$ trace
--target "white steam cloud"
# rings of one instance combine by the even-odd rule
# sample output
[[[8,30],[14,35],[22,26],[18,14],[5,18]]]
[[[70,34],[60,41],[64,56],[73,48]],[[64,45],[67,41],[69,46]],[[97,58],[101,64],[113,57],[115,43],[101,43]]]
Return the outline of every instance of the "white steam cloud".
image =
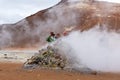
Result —
[[[120,72],[120,61],[119,63],[120,59],[120,35],[116,33],[113,32],[101,31],[97,29],[90,29],[92,30],[82,32],[78,31],[73,32],[68,36],[62,39],[62,42],[65,43],[65,44],[61,46],[66,52],[66,57],[67,55],[72,62],[73,60],[73,67],[77,67],[86,66],[91,69],[99,71],[108,72]],[[67,43],[67,47],[66,45]]]

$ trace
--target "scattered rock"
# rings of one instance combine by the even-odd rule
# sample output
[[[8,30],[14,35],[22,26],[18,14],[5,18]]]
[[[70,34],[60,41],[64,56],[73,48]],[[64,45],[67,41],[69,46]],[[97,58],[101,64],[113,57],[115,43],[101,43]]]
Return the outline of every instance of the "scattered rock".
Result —
[[[40,52],[37,54],[36,54],[29,59],[24,63],[24,68],[29,69],[33,68],[31,69],[33,69],[37,67],[44,68],[52,68],[56,69],[54,68],[60,69],[64,69],[66,65],[67,60],[62,56],[61,55],[57,53],[57,49],[53,48],[50,46],[49,45],[46,49],[42,49],[38,51]]]

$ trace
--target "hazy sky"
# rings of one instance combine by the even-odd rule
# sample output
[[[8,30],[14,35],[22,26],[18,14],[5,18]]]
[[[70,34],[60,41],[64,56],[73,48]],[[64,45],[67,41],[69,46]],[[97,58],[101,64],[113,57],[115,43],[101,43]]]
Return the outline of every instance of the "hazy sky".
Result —
[[[14,23],[26,17],[39,11],[42,9],[44,9],[52,6],[58,3],[60,0],[0,0],[0,24],[10,23]]]

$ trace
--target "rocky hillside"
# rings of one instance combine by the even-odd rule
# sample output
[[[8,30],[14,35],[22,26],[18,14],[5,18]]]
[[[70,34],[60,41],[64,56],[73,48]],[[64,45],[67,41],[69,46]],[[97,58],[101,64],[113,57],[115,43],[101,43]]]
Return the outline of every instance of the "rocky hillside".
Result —
[[[17,48],[34,47],[38,47],[46,43],[46,38],[49,34],[52,31],[56,33],[62,33],[67,29],[78,30],[83,31],[88,30],[94,27],[99,26],[100,29],[106,29],[109,31],[115,31],[119,32],[120,26],[120,4],[111,3],[94,1],[88,0],[84,1],[80,0],[61,0],[58,4],[48,9],[40,11],[35,14],[28,17],[14,24],[5,24],[0,26],[0,48]]]

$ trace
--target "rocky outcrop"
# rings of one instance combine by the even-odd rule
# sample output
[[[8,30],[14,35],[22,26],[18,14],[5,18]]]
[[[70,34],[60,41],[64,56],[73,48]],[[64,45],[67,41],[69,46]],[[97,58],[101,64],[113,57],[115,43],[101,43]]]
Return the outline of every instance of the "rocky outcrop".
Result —
[[[39,50],[39,53],[37,53],[29,59],[24,63],[24,68],[26,69],[39,67],[40,68],[45,68],[60,69],[64,69],[66,67],[67,63],[67,58],[66,60],[65,56],[60,55],[57,51],[58,50],[54,48],[51,46],[47,46],[49,47]]]

